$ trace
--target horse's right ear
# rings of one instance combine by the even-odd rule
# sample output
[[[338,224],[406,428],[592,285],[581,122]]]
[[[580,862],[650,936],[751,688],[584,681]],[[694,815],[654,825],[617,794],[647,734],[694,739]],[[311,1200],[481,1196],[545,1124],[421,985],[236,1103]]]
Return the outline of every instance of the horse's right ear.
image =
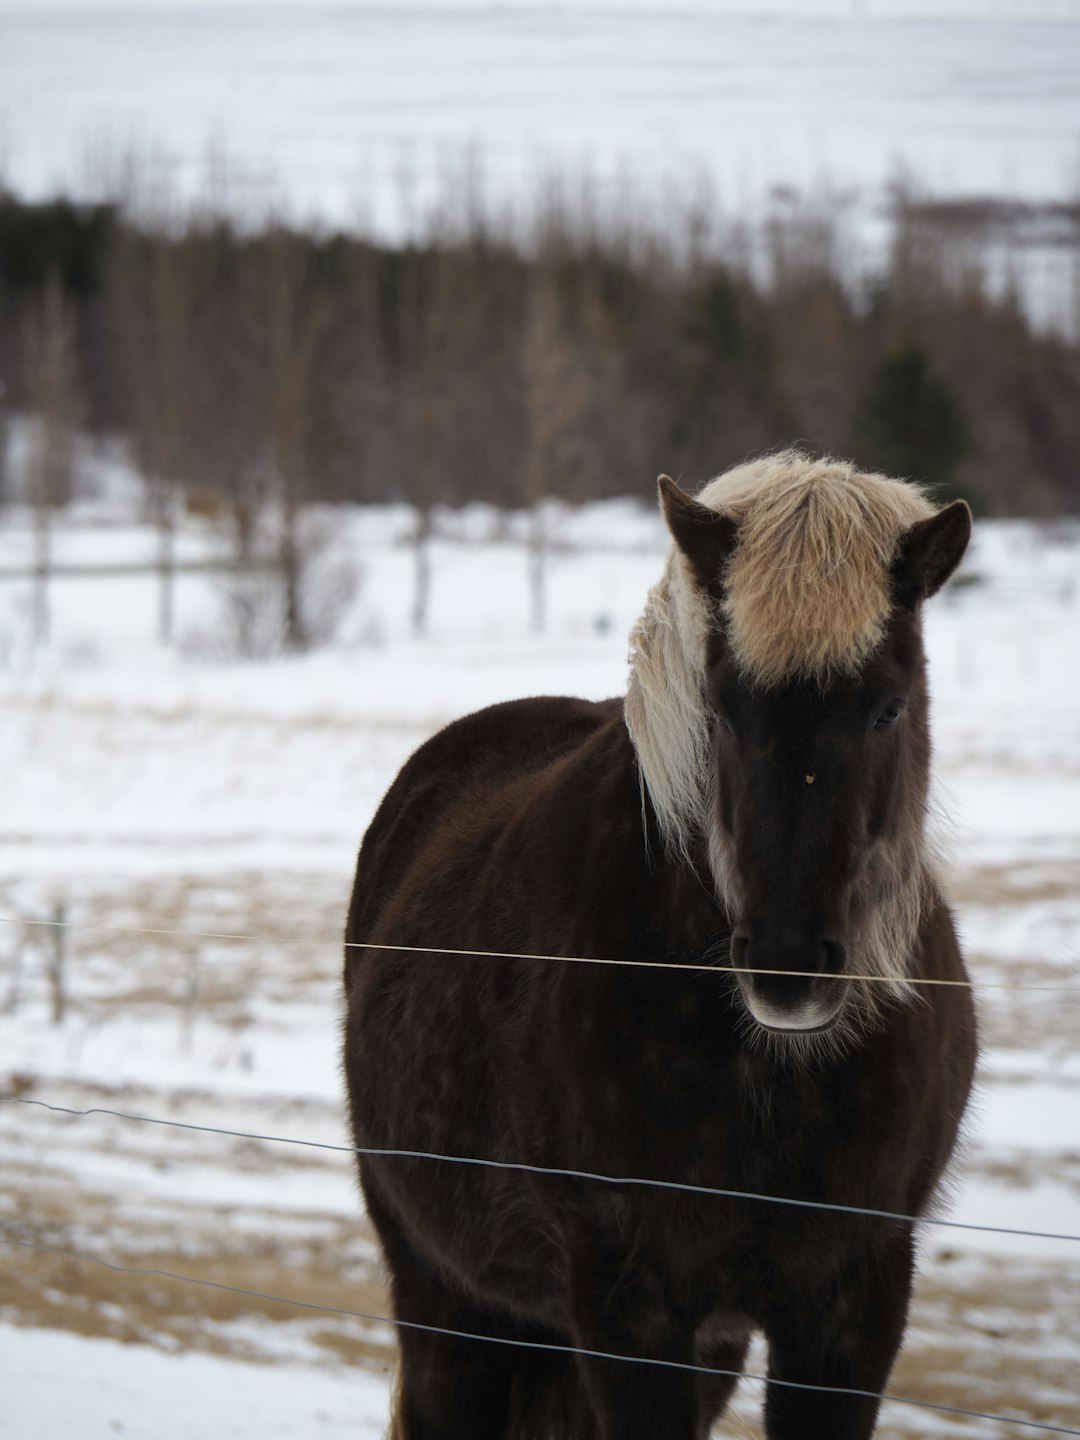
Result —
[[[706,507],[682,490],[672,478],[663,473],[658,480],[661,507],[669,530],[678,547],[690,563],[699,582],[706,588],[714,591],[719,589],[724,565],[737,540],[737,526],[731,518]]]
[[[919,602],[935,594],[948,579],[962,559],[970,540],[972,525],[971,510],[964,500],[956,500],[931,517],[914,525],[903,537],[898,554],[892,565],[893,593],[897,603],[913,610]]]

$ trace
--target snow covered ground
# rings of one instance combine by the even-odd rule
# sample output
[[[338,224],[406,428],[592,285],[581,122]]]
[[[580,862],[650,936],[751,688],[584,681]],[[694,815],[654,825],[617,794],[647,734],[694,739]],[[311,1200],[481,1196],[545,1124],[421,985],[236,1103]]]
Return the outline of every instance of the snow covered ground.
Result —
[[[888,185],[903,174],[938,195],[1075,202],[1080,181],[1080,11],[1072,0],[942,0],[796,0],[542,5],[311,3],[156,3],[116,8],[102,0],[0,0],[0,177],[19,192],[42,195],[61,185],[87,196],[122,188],[134,156],[151,191],[201,197],[245,211],[275,207],[335,224],[363,223],[391,236],[416,227],[439,202],[460,214],[466,191],[527,213],[542,178],[592,176],[595,202],[657,217],[711,194],[725,217],[759,222],[779,190],[813,197],[836,217],[849,219],[853,264],[879,253],[887,231],[882,212]],[[1039,320],[1066,328],[1076,319],[1072,246],[1044,236],[1011,259]]]
[[[180,581],[177,648],[155,644],[155,580],[149,576],[56,582],[50,645],[30,647],[26,582],[0,581],[0,916],[0,1093],[78,1110],[97,1108],[254,1134],[345,1143],[337,1053],[339,941],[357,838],[405,756],[438,724],[490,700],[537,692],[617,693],[624,685],[626,634],[662,561],[659,520],[625,502],[550,513],[549,625],[532,635],[521,521],[481,509],[439,516],[430,635],[412,637],[410,518],[402,509],[340,514],[336,544],[360,566],[361,584],[330,645],[309,656],[240,663],[214,649],[222,587],[204,576]],[[0,1104],[0,1218],[7,1234],[53,1250],[4,1249],[0,1263],[0,1436],[24,1436],[376,1435],[385,1418],[391,1345],[386,1326],[334,1312],[386,1313],[382,1282],[345,1153],[7,1103]],[[970,1222],[1080,1235],[1080,529],[989,522],[981,526],[962,580],[928,615],[939,777],[952,828],[952,889],[978,989],[985,1047],[979,1093],[948,1216]],[[891,1388],[899,1395],[1080,1427],[1080,1243],[926,1227],[913,1325]],[[153,535],[109,498],[74,509],[55,535],[58,557],[102,562],[154,555]],[[1026,1431],[890,1405],[881,1434],[999,1437]],[[48,970],[56,905],[66,921],[65,1016],[54,1024]],[[9,511],[0,530],[0,569],[29,559],[29,518]],[[727,1434],[754,1434],[760,1387],[745,1382]],[[209,554],[219,541],[193,520],[182,534],[184,554]],[[76,1252],[155,1275],[122,1274],[56,1251]],[[193,1286],[182,1275],[258,1294]],[[303,1311],[272,1295],[328,1308]]]

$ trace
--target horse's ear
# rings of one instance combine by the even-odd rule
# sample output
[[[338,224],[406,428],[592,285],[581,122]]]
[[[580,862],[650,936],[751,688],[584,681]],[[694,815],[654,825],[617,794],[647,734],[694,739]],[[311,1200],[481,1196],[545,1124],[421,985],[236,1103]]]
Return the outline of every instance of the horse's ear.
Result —
[[[954,571],[964,554],[970,539],[972,524],[971,510],[965,501],[958,499],[933,516],[914,525],[902,538],[898,554],[892,565],[892,576],[894,595],[897,603],[909,609],[937,592]]]
[[[723,567],[736,542],[737,530],[734,520],[703,505],[687,494],[668,475],[662,474],[658,480],[661,507],[668,527],[676,544],[689,561],[699,582],[708,589],[716,590],[720,586]]]

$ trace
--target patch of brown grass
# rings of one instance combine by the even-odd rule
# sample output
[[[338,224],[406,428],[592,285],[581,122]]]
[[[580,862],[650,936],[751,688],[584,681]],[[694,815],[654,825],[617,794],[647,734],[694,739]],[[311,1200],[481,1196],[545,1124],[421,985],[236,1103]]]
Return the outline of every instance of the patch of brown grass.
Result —
[[[326,1363],[386,1364],[395,1353],[392,1332],[386,1323],[326,1311],[344,1311],[379,1317],[388,1315],[389,1300],[377,1265],[354,1257],[342,1265],[351,1237],[343,1233],[340,1254],[329,1241],[252,1239],[228,1249],[185,1226],[180,1247],[168,1248],[126,1228],[111,1230],[103,1222],[109,1202],[98,1195],[84,1219],[81,1202],[77,1223],[63,1222],[54,1203],[29,1216],[24,1212],[15,1235],[47,1250],[6,1246],[0,1309],[8,1323],[70,1331],[82,1335],[255,1361],[272,1359],[277,1345],[266,1332],[252,1331],[252,1321],[301,1329],[303,1346],[325,1353]]]
[[[1042,863],[1027,865],[1016,862],[978,865],[954,869],[950,874],[949,885],[950,899],[957,905],[1013,906],[1058,901],[1076,902],[1078,898],[1076,866],[1074,862]]]

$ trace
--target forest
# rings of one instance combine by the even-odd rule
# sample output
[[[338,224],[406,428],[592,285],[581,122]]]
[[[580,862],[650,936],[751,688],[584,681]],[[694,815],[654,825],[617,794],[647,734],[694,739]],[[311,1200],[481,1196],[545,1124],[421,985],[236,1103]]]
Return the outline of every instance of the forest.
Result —
[[[143,477],[151,518],[185,507],[221,518],[240,556],[250,553],[267,506],[289,517],[309,502],[410,502],[422,518],[433,505],[481,501],[520,509],[552,495],[572,503],[626,493],[649,497],[660,469],[693,486],[747,456],[788,444],[851,456],[862,464],[965,496],[981,514],[1047,517],[1080,510],[1080,352],[1074,338],[1036,331],[1008,274],[992,283],[985,242],[999,218],[992,202],[947,205],[896,192],[885,253],[869,268],[851,262],[842,225],[825,202],[792,204],[755,227],[721,220],[707,210],[611,220],[554,190],[527,226],[496,222],[462,204],[396,245],[360,233],[326,232],[269,217],[248,225],[206,209],[155,216],[130,207],[0,197],[0,418],[37,416],[42,436],[29,494],[13,495],[14,478],[0,474],[0,499],[58,506],[72,492],[71,441],[76,432],[123,437]],[[1071,305],[1080,311],[1080,251]]]

